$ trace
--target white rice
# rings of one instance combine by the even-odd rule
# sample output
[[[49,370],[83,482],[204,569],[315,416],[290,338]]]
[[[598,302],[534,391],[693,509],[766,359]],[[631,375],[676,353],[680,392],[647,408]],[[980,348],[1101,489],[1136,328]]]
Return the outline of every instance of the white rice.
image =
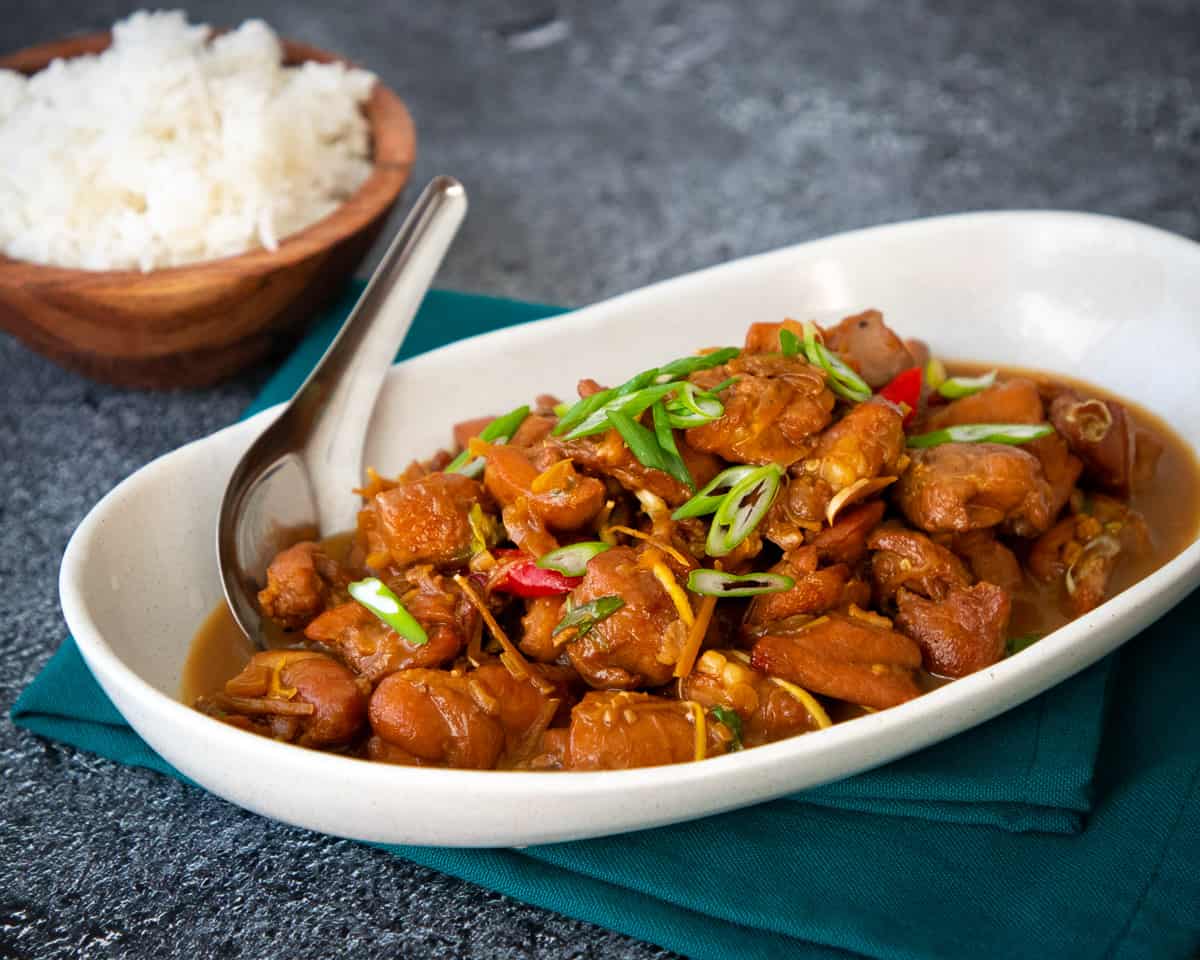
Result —
[[[370,171],[370,131],[361,110],[376,79],[368,72],[333,63],[283,68],[281,41],[265,23],[254,19],[208,43],[209,26],[189,24],[183,11],[136,13],[114,26],[112,48],[99,55],[59,60],[31,78],[0,69],[0,251],[23,261],[96,270],[138,268],[144,271],[236,254],[259,247],[275,250],[279,240],[326,216],[363,183]]]

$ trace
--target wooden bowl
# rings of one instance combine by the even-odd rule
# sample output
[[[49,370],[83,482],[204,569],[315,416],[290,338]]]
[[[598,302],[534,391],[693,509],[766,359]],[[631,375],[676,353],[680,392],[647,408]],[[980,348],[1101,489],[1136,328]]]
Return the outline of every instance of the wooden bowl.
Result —
[[[42,354],[93,379],[120,386],[158,388],[206,386],[223,379],[295,339],[304,326],[335,297],[373,243],[408,179],[415,154],[415,130],[408,110],[396,94],[377,82],[365,108],[372,136],[373,171],[358,191],[327,217],[282,240],[276,252],[263,250],[144,273],[136,270],[91,271],[39,265],[0,256],[0,326]],[[110,43],[110,34],[102,33],[37,46],[0,58],[0,66],[31,75],[54,60],[103,51]],[[284,41],[286,63],[338,61],[342,58],[310,46]]]

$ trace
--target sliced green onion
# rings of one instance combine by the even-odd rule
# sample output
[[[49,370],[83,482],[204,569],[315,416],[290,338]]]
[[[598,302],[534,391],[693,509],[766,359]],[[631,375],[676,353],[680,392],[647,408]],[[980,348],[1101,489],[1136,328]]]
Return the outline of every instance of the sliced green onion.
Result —
[[[1006,645],[1007,654],[1011,656],[1031,646],[1036,642],[1041,639],[1042,634],[1030,634],[1022,636],[1008,638]]]
[[[714,719],[726,727],[731,733],[733,737],[729,747],[730,752],[735,752],[743,749],[743,731],[741,717],[736,711],[718,705],[710,708],[709,712]]]
[[[696,488],[695,482],[685,462],[679,452],[672,430],[672,424],[662,401],[657,401],[651,407],[652,420],[655,436],[668,472],[671,476],[694,492]]]
[[[617,411],[630,418],[638,417],[655,402],[679,388],[677,384],[669,383],[649,386],[627,395],[615,395],[597,407],[572,429],[566,435],[565,440],[572,440],[604,432],[616,425],[610,421],[610,413]]]
[[[796,356],[800,354],[802,347],[802,342],[800,337],[793,331],[785,327],[781,327],[779,333],[781,351],[784,356]]]
[[[715,395],[720,393],[737,382],[739,378],[736,376],[731,376],[705,392],[705,395]]]
[[[949,399],[957,399],[978,393],[991,387],[995,382],[997,375],[997,371],[993,370],[982,375],[974,377],[951,377],[943,380],[936,388],[940,395]]]
[[[480,433],[478,438],[483,441],[502,445],[509,441],[528,415],[530,409],[526,404],[490,422]],[[464,450],[446,466],[444,473],[459,473],[472,477],[478,476],[484,469],[485,461],[483,457],[470,458],[469,450]]]
[[[713,393],[699,390],[695,384],[686,381],[675,385],[679,388],[674,397],[666,402],[666,411],[669,415],[671,425],[678,429],[685,429],[706,424],[720,418],[724,413],[724,406]]]
[[[947,375],[943,364],[938,358],[930,358],[925,367],[924,376],[925,382],[934,390],[938,389],[945,380]]]
[[[829,350],[817,337],[817,328],[810,320],[803,323],[804,342],[803,347],[806,358],[811,364],[818,366],[826,371],[829,388],[837,395],[851,402],[859,403],[871,398],[872,391],[865,381],[836,354]]]
[[[1011,424],[985,423],[983,424],[962,424],[931,432],[908,437],[907,446],[915,448],[926,448],[948,443],[975,443],[990,442],[1014,445],[1028,442],[1055,432],[1053,426],[1047,423],[1037,424]]]
[[[609,415],[611,426],[616,429],[637,460],[648,468],[668,472],[668,465],[654,433],[629,416],[619,410],[612,410]]]
[[[561,419],[573,405],[565,402],[560,402],[553,407],[553,411],[556,417]]]
[[[671,362],[659,368],[657,379],[661,382],[662,378],[666,377],[673,380],[682,378],[699,371],[709,369],[723,364],[739,355],[741,351],[737,348],[730,347],[712,351],[708,353],[681,358]]]
[[[723,470],[693,497],[678,508],[671,515],[672,520],[680,520],[693,517],[705,516],[715,512],[727,493],[743,479],[758,468],[748,465],[740,465]]]
[[[553,570],[569,577],[579,577],[585,574],[588,562],[598,554],[611,549],[611,545],[600,541],[586,541],[572,544],[550,551],[539,558],[536,563],[538,567]]]
[[[785,575],[770,573],[753,573],[745,575],[738,575],[710,569],[695,569],[690,572],[687,583],[688,589],[697,594],[721,597],[741,597],[784,592],[791,589],[796,585],[794,579]]]
[[[767,512],[779,490],[783,471],[777,464],[768,464],[755,469],[736,484],[717,507],[706,542],[706,551],[711,557],[722,557],[730,553],[752,533]]]
[[[552,632],[552,637],[571,627],[576,628],[578,638],[583,638],[597,624],[618,611],[625,605],[623,599],[616,595],[601,597],[573,608],[562,619]]]
[[[412,645],[417,646],[425,645],[428,641],[428,637],[422,626],[405,608],[395,593],[377,578],[368,578],[351,583],[347,588],[350,596]]]

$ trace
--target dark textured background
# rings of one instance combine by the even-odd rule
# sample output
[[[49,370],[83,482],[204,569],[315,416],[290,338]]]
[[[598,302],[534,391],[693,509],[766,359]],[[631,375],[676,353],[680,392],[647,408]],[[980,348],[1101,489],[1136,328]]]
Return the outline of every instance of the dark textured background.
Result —
[[[994,2],[969,4],[929,0],[726,3],[505,3],[480,5],[302,0],[194,0],[192,17],[226,23],[261,14],[284,34],[339,51],[373,68],[410,103],[420,132],[417,183],[440,171],[458,175],[470,189],[473,210],[438,282],[444,286],[579,305],[693,268],[857,226],[965,209],[1028,207],[1080,208],[1128,216],[1200,239],[1200,7],[1195,3]],[[38,740],[0,719],[0,956],[316,958],[350,952],[401,957],[665,957],[660,950],[421,869],[375,850],[268,822],[179,783]],[[0,706],[6,710],[64,635],[54,584],[62,551],[74,527],[103,492],[149,459],[234,420],[270,372],[263,366],[214,391],[170,394],[128,393],[93,385],[56,368],[0,334]],[[108,24],[129,9],[111,0],[61,0],[46,7],[1,0],[0,45],[13,48]]]

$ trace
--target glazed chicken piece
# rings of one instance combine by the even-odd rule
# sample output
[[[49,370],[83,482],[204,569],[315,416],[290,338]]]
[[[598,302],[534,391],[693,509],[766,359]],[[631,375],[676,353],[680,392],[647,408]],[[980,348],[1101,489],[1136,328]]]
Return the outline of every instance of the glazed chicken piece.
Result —
[[[791,577],[796,584],[787,591],[757,595],[751,601],[744,620],[745,631],[751,635],[759,634],[779,622],[798,615],[815,615],[833,609],[841,604],[846,584],[852,572],[844,563],[818,569],[819,552],[816,546],[805,546],[786,553],[780,561],[770,568],[770,572]]]
[[[419,479],[402,483],[376,494],[359,513],[357,536],[369,566],[377,570],[392,566],[402,568],[413,564],[424,563],[446,568],[463,564],[471,557],[472,533],[468,513],[474,504],[489,505],[481,483],[460,474],[434,473]]]
[[[787,329],[799,338],[803,339],[803,327],[801,323],[790,318],[780,322],[756,322],[751,324],[747,330],[743,348],[743,352],[748,354],[765,353],[782,353],[782,346],[780,334],[781,329]]]
[[[1133,490],[1145,485],[1153,476],[1162,447],[1151,435],[1134,427],[1122,404],[1110,400],[1086,399],[1070,389],[1058,393],[1050,404],[1050,418],[1055,427],[1082,461],[1089,479],[1103,489],[1118,496],[1127,497]]]
[[[997,585],[1010,593],[1022,585],[1023,575],[1019,563],[1013,551],[997,540],[991,529],[972,531],[954,536],[950,543],[952,551],[965,561],[975,579]]]
[[[923,534],[895,525],[886,525],[876,529],[868,539],[868,546],[873,553],[871,559],[871,575],[874,585],[874,594],[880,606],[891,606],[901,588],[906,588],[934,600],[942,599],[955,587],[970,586],[970,578],[965,567],[958,557]]]
[[[821,562],[829,564],[840,564],[855,565],[866,555],[868,535],[879,525],[886,509],[885,503],[879,499],[846,510],[839,515],[833,525],[822,529],[810,538],[810,543],[817,550]]]
[[[1093,609],[1105,600],[1110,576],[1123,553],[1140,554],[1151,547],[1149,532],[1143,517],[1123,503],[1102,495],[1094,495],[1088,499],[1088,512],[1081,512],[1065,517],[1036,541],[1029,555],[1028,568],[1033,575],[1044,582],[1062,581],[1066,594],[1066,606],[1071,615],[1077,617]]]
[[[1072,453],[1069,446],[1060,434],[1057,433],[1038,438],[1024,445],[1025,449],[1038,458],[1051,491],[1050,508],[1050,515],[1057,518],[1070,498],[1083,470],[1083,461]]]
[[[551,635],[565,614],[565,597],[561,596],[534,597],[527,601],[526,612],[522,618],[522,634],[518,644],[522,652],[536,661],[548,663],[557,659],[562,652],[561,646],[555,642],[556,638]]]
[[[763,535],[784,550],[793,549],[804,544],[806,532],[818,532],[825,523],[826,511],[834,493],[830,485],[814,474],[804,473],[804,464],[798,463],[791,468],[784,488],[777,496],[767,513],[762,524]]]
[[[754,644],[750,662],[757,671],[793,682],[805,689],[851,703],[878,709],[894,706],[920,695],[914,674],[922,661],[921,651],[911,639],[885,626],[887,619],[870,614],[857,616],[831,612],[794,631],[763,636]]]
[[[898,504],[911,524],[928,532],[960,532],[999,525],[1018,536],[1034,536],[1048,528],[1053,519],[1051,511],[1053,494],[1036,457],[1018,447],[994,443],[947,443],[939,446],[911,451],[912,462],[897,484]]]
[[[382,680],[370,698],[369,717],[373,735],[367,744],[371,759],[408,765],[492,769],[504,758],[513,758],[531,749],[554,717],[566,694],[566,680],[562,669],[537,665],[534,669],[554,686],[553,694],[545,695],[531,679],[516,680],[503,665],[489,662],[470,672],[418,669],[399,671]]]
[[[673,600],[648,564],[653,554],[644,549],[617,547],[595,556],[588,564],[584,578],[570,596],[574,607],[605,596],[617,596],[623,599],[624,606],[597,624],[583,636],[572,639],[564,646],[571,663],[588,684],[596,688],[623,689],[659,686],[669,681],[687,637],[687,629]]]
[[[1011,606],[1008,592],[992,583],[981,582],[969,588],[955,586],[940,600],[934,601],[902,588],[897,595],[898,612],[894,623],[901,632],[915,640],[921,650],[925,667],[930,673],[953,678],[961,677],[994,664],[1004,657]]]
[[[282,649],[257,652],[241,672],[226,683],[223,693],[200,700],[198,707],[239,726],[283,740],[314,748],[329,748],[346,745],[355,739],[365,724],[367,713],[367,688],[344,666],[326,655],[312,651]]]
[[[588,693],[573,709],[562,761],[564,768],[576,770],[626,769],[691,761],[697,758],[696,741],[697,712],[705,728],[703,732],[704,756],[713,756],[725,752],[727,730],[721,725],[703,720],[703,711],[689,702],[629,691],[594,691]]]
[[[615,479],[620,485],[631,492],[646,491],[660,498],[670,506],[676,507],[690,499],[694,491],[667,473],[647,467],[637,460],[617,431],[611,429],[605,433],[569,441],[552,438],[545,443],[546,450],[552,450],[559,456],[571,459],[582,469]],[[717,457],[697,449],[688,442],[684,432],[675,430],[674,435],[677,448],[698,488],[709,482],[724,466]]]
[[[930,412],[925,419],[924,429],[931,431],[957,425],[980,423],[1011,423],[1036,424],[1046,420],[1041,397],[1037,386],[1033,381],[1023,377],[1015,377],[996,384],[982,391],[953,401]]]
[[[324,610],[334,595],[343,593],[349,579],[316,543],[306,541],[294,545],[278,553],[267,569],[267,584],[257,595],[263,615],[290,630],[300,629]]]
[[[408,610],[426,631],[429,642],[415,646],[358,603],[353,601],[337,605],[312,621],[305,630],[306,638],[335,652],[357,672],[373,683],[398,670],[420,667],[436,667],[450,662],[459,654],[478,621],[478,612],[462,596],[449,578],[436,574],[427,565],[410,569],[407,580],[393,584],[393,588]]]
[[[762,464],[773,462],[784,467],[808,455],[815,445],[816,435],[830,423],[835,402],[833,394],[826,388],[824,372],[798,357],[763,354],[747,354],[735,358],[726,365],[692,375],[692,380],[705,389],[711,388],[730,377],[737,377],[736,382],[721,394],[725,414],[716,420],[686,431],[687,442],[695,449],[717,454],[732,462]]]
[[[886,324],[878,310],[868,310],[858,314],[844,318],[840,323],[824,332],[824,343],[855,368],[873,390],[886,385],[899,373],[914,366],[916,362],[907,345]]]
[[[484,483],[489,493],[506,509],[524,499],[530,511],[549,529],[559,531],[575,530],[589,524],[603,507],[606,494],[603,483],[597,479],[579,474],[570,459],[559,460],[544,471],[539,472],[522,451],[508,445],[483,444],[477,441],[471,448],[481,450],[486,459]]]
[[[835,494],[858,481],[886,474],[896,475],[905,449],[905,439],[902,416],[892,404],[880,400],[871,400],[855,406],[843,417],[821,434],[811,458],[805,461],[805,471],[814,473],[827,483]]]
[[[694,669],[680,684],[681,698],[697,701],[707,710],[717,706],[737,712],[742,726],[742,742],[747,748],[816,730],[823,724],[799,698],[782,684],[751,667],[748,656],[741,651],[729,650],[708,650],[697,662]]]

